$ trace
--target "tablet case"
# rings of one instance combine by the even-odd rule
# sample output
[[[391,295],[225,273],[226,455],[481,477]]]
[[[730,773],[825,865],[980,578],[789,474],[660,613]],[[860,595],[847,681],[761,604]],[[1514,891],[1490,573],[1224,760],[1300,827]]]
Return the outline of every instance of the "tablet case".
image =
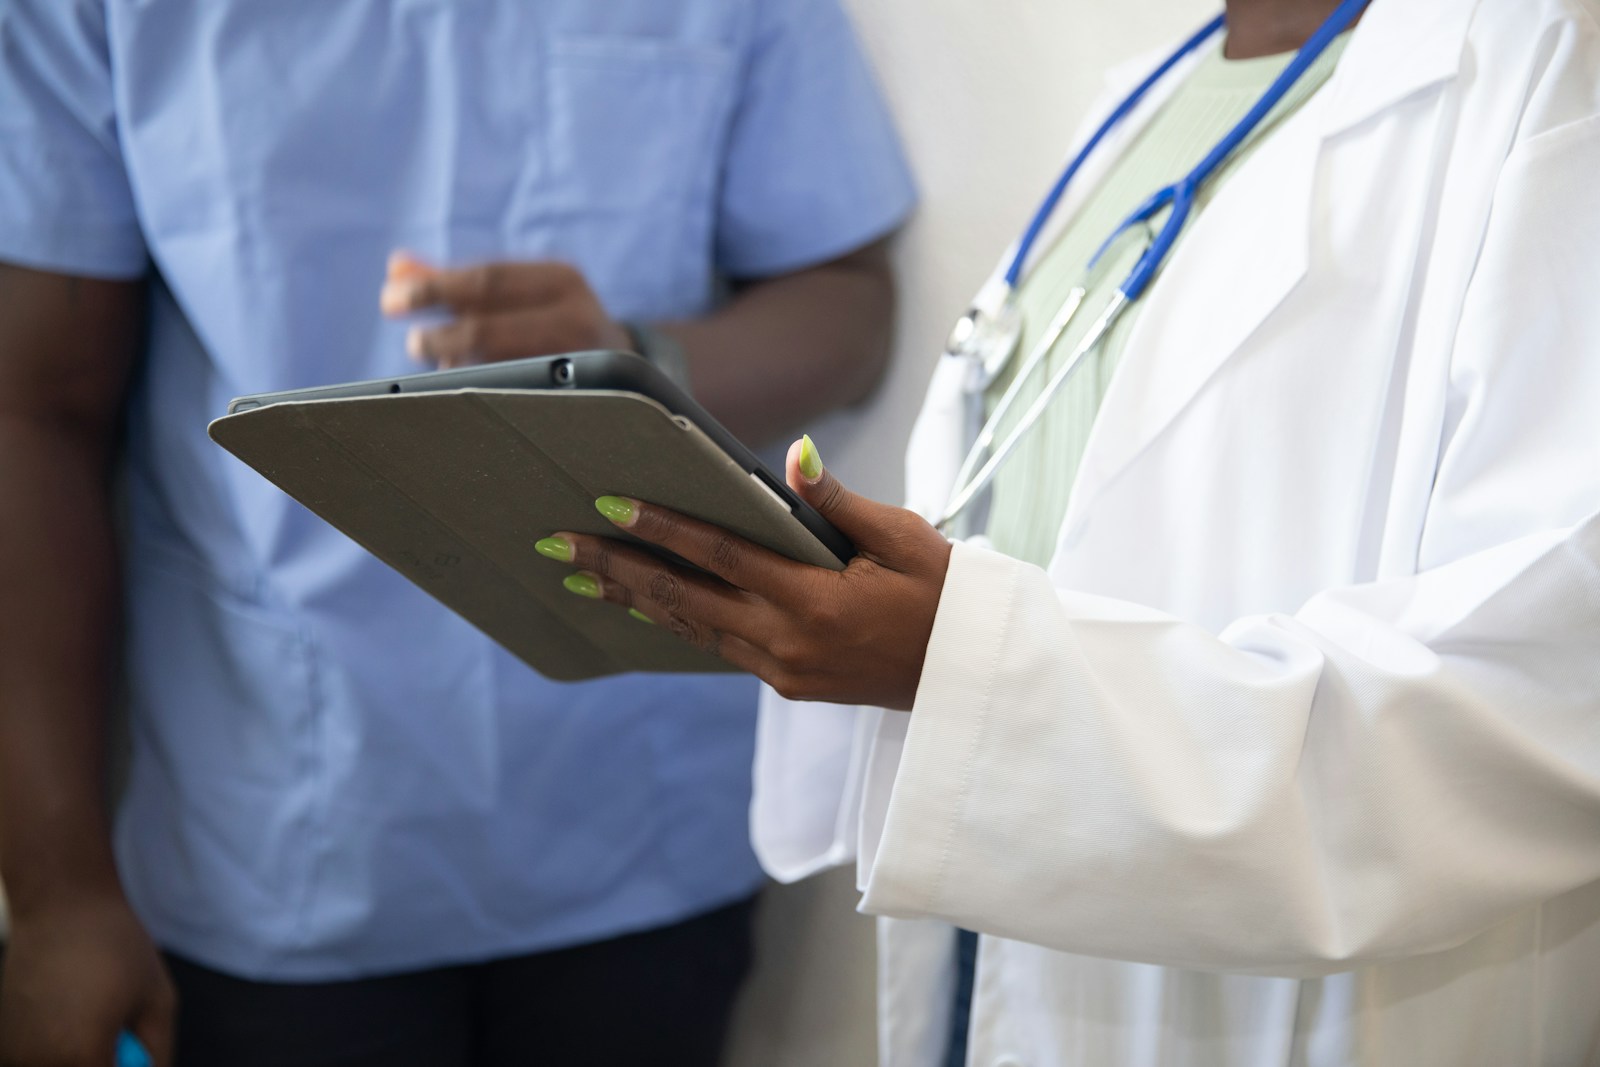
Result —
[[[208,430],[217,443],[544,675],[569,682],[623,672],[725,672],[733,667],[679,640],[670,631],[635,620],[618,606],[573,595],[561,583],[573,568],[538,555],[534,542],[559,530],[628,537],[598,514],[593,501],[607,494],[636,497],[715,523],[796,560],[839,570],[843,565],[799,522],[775,493],[726,455],[699,428],[645,396],[627,392],[470,390],[277,403],[220,418]]]

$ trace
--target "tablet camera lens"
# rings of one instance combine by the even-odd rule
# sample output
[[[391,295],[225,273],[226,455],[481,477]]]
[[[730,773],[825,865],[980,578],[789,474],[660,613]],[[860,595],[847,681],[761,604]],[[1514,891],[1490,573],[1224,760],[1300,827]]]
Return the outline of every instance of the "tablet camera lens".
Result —
[[[559,359],[552,365],[552,379],[555,384],[563,386],[572,385],[574,374],[572,362],[566,359]]]

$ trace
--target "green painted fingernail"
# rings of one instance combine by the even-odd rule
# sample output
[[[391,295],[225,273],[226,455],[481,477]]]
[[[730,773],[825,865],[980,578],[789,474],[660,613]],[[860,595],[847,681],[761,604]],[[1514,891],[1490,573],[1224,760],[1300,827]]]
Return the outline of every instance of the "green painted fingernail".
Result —
[[[630,608],[627,613],[632,617],[647,624],[654,625],[654,621],[645,614],[635,608]]]
[[[563,580],[563,584],[567,590],[575,594],[592,599],[598,599],[600,595],[599,581],[592,575],[581,572],[569,575]]]
[[[633,502],[625,498],[614,496],[603,496],[596,500],[595,505],[600,513],[614,524],[625,527],[632,524],[636,514],[636,509]]]
[[[570,563],[573,559],[573,546],[565,538],[557,537],[546,537],[536,542],[535,547],[538,552],[544,556],[557,561]]]
[[[800,472],[807,481],[815,481],[820,477],[823,471],[823,465],[818,451],[813,441],[808,435],[803,435],[799,463]]]

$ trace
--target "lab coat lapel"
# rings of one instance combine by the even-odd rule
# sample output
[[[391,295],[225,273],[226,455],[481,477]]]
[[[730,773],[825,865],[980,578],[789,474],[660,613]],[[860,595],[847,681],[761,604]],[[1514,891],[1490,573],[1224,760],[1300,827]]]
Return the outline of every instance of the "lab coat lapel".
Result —
[[[1092,432],[1063,524],[1062,539],[1067,545],[1102,490],[1145,451],[1227,361],[1264,324],[1306,274],[1319,160],[1346,132],[1457,74],[1473,5],[1447,0],[1375,0],[1352,38],[1329,85],[1280,127],[1232,177],[1195,221],[1150,293]]]
[[[1270,315],[1304,275],[1308,258],[1308,216],[1317,152],[1316,130],[1304,123],[1304,111],[1286,123],[1249,163],[1235,174],[1194,221],[1148,295],[1092,431],[1069,502],[1064,528],[1069,537],[1105,486],[1123,470],[1165,429],[1218,369]]]
[[[1327,104],[1322,116],[1322,137],[1327,141],[1427,90],[1453,79],[1460,71],[1468,30],[1477,6],[1476,0],[1374,0],[1353,34],[1334,77],[1321,95]]]

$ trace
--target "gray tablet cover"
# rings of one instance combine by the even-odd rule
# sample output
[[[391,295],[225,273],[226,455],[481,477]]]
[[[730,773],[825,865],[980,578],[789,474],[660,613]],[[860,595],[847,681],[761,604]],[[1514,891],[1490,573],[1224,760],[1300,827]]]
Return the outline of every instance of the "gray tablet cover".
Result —
[[[617,606],[576,596],[561,585],[573,568],[539,556],[533,543],[557,530],[626,536],[597,513],[593,500],[607,494],[636,497],[715,523],[795,559],[836,570],[842,566],[773,493],[726,455],[701,430],[639,394],[601,391],[470,390],[279,403],[220,418],[208,429],[214,441],[552,680],[572,681],[629,671],[718,672],[733,669],[660,628],[638,622]],[[396,655],[425,654],[425,650],[396,650]]]

